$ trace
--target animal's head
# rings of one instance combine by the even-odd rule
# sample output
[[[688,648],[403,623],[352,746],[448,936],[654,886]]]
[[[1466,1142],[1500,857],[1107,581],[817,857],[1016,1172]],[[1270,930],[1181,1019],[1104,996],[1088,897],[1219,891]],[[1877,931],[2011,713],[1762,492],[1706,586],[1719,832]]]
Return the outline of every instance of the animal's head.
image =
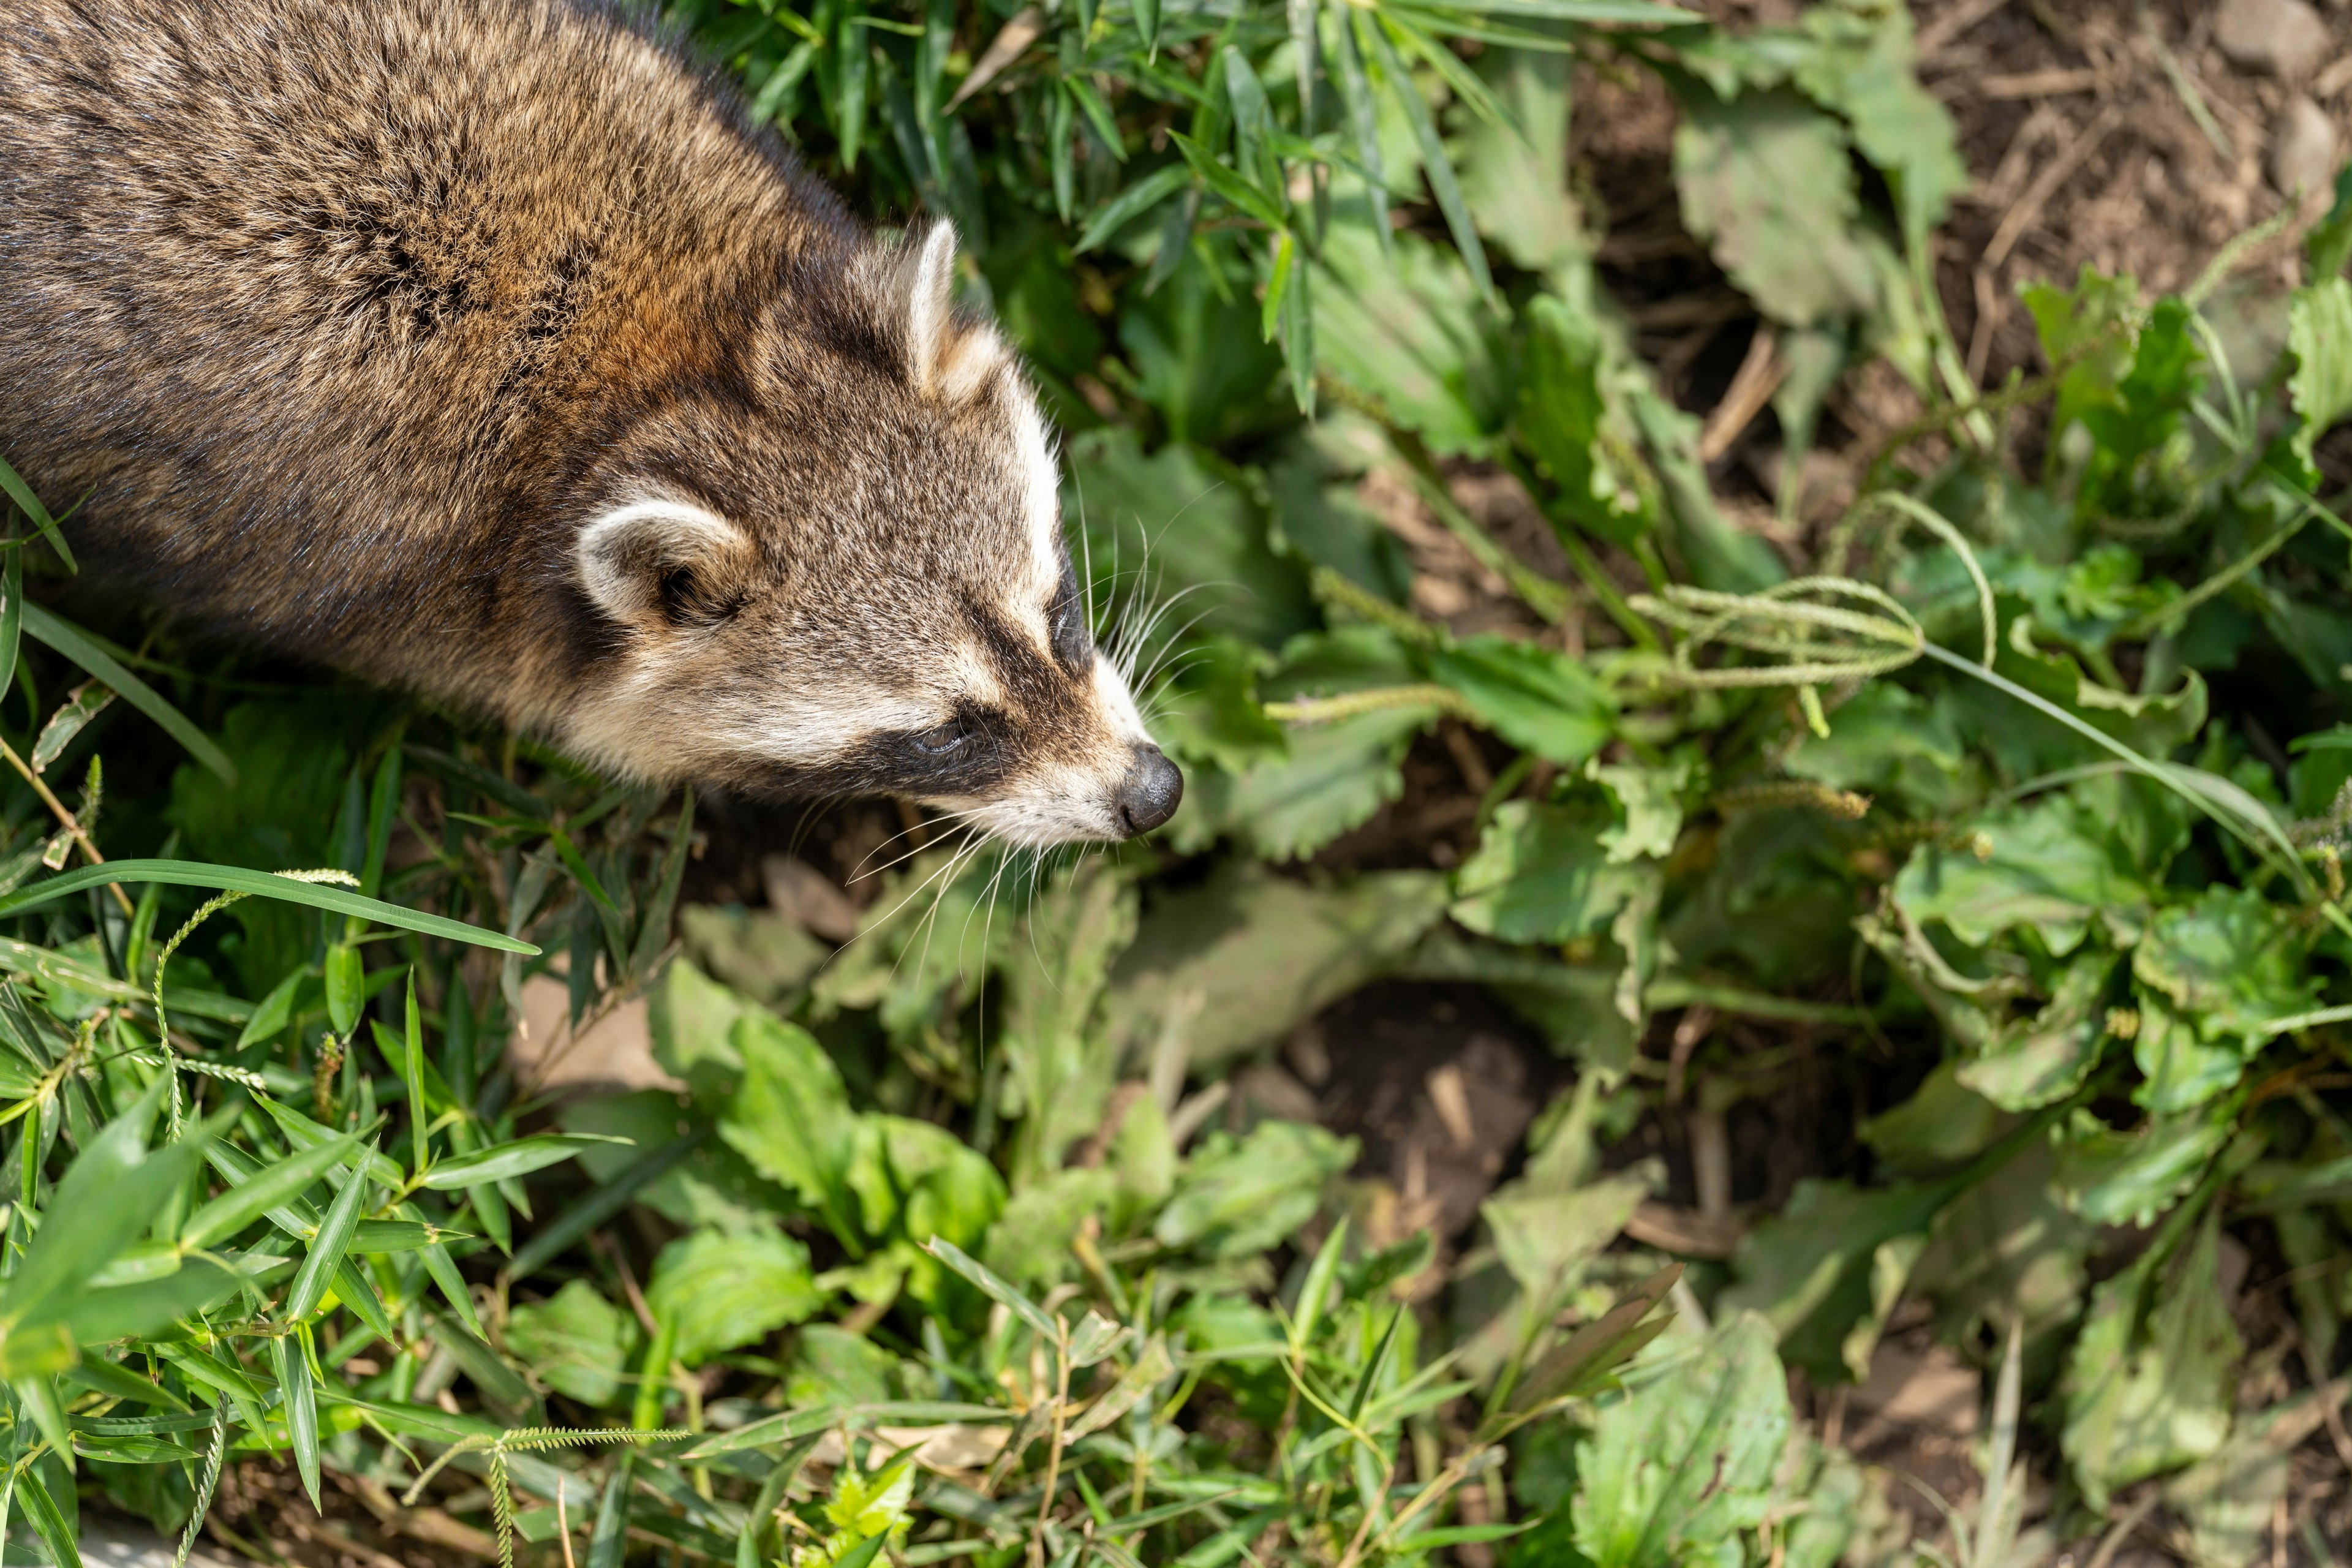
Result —
[[[1182,778],[1150,739],[1121,672],[1094,647],[1083,590],[1062,535],[1055,461],[1034,395],[993,329],[959,315],[950,300],[956,237],[942,222],[893,247],[806,262],[788,272],[734,363],[677,391],[631,421],[593,473],[571,566],[608,635],[612,674],[571,723],[570,742],[604,764],[642,778],[709,780],[776,795],[895,793],[945,808],[994,836],[1025,846],[1130,837],[1165,822],[1181,796]]]

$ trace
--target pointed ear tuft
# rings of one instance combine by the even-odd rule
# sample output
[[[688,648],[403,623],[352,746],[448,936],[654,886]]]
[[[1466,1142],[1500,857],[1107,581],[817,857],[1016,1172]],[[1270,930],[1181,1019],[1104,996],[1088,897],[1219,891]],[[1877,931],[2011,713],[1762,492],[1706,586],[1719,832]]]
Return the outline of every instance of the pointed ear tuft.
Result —
[[[574,547],[580,582],[593,602],[615,622],[637,626],[712,625],[732,613],[747,595],[755,552],[751,540],[734,524],[701,507],[667,498],[655,497],[627,501],[601,512],[582,530]]]
[[[908,239],[900,267],[900,286],[904,300],[909,374],[919,392],[929,396],[935,389],[935,377],[946,342],[953,329],[952,286],[958,239],[952,224],[942,218]]]
[[[951,221],[939,219],[906,238],[897,270],[896,285],[905,325],[908,375],[919,395],[959,405],[974,396],[1008,358],[1003,343],[992,327],[958,321],[952,300],[958,239]]]

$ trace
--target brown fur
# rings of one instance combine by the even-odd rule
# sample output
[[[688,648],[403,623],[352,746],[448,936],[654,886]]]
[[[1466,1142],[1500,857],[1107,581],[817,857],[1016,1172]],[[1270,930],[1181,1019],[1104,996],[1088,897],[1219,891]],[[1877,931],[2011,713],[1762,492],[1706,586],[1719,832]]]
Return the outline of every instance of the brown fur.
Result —
[[[991,330],[946,308],[949,248],[879,247],[713,79],[621,10],[582,0],[0,0],[0,452],[52,500],[90,496],[70,531],[93,569],[213,629],[430,693],[552,738],[616,773],[786,792],[893,789],[972,809],[988,826],[1037,842],[1134,831],[1137,770],[1170,784],[1119,680],[1069,628],[1073,586],[1050,516],[1051,475],[1030,394]],[[593,531],[634,503],[691,515]]]

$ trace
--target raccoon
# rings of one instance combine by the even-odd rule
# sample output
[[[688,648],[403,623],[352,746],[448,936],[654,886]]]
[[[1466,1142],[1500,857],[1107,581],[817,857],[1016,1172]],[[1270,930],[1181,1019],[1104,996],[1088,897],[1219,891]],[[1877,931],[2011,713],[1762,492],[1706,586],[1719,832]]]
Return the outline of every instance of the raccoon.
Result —
[[[944,221],[878,240],[656,21],[597,0],[0,0],[0,452],[46,497],[87,498],[66,531],[90,571],[207,629],[425,694],[541,736],[604,772],[648,784],[698,782],[773,797],[898,793],[1023,847],[1131,837],[1171,817],[1183,780],[1150,738],[1125,678],[1097,649],[1060,523],[1055,452],[1034,395],[1001,335],[953,302],[957,237]]]

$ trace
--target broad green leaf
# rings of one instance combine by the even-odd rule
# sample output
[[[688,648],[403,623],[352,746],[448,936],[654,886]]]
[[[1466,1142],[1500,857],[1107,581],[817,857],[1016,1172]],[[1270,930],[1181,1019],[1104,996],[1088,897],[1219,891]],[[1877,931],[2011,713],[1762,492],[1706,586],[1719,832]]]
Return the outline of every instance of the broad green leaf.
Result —
[[[1760,1224],[1741,1241],[1735,1265],[1739,1281],[1719,1300],[1722,1310],[1754,1310],[1770,1323],[1787,1357],[1823,1382],[1847,1381],[1855,1375],[1844,1354],[1849,1334],[1876,1312],[1874,1286],[1877,1254],[1883,1245],[1923,1233],[1955,1193],[1949,1183],[1860,1191],[1843,1182],[1802,1179],[1783,1211]]]
[[[454,1155],[436,1163],[425,1174],[422,1185],[436,1190],[458,1190],[520,1176],[568,1159],[583,1150],[601,1145],[629,1144],[631,1140],[597,1134],[537,1134],[466,1154]]]
[[[1583,665],[1547,647],[1497,637],[1481,636],[1428,655],[1433,678],[1465,698],[1479,721],[1516,745],[1559,763],[1580,763],[1612,737],[1615,702]]]
[[[2053,794],[2029,805],[1986,814],[1964,845],[1925,844],[1915,853],[1895,883],[1895,899],[1915,922],[1940,922],[1963,942],[1980,946],[2019,927],[2033,929],[2049,952],[2061,957],[2081,946],[2095,921],[2126,940],[2137,931],[2150,896],[2122,850],[2091,813],[2070,795]]]
[[[2352,279],[2336,275],[2295,292],[2289,309],[2288,346],[2297,363],[2288,381],[2289,399],[2302,424],[2294,437],[2294,449],[2306,464],[2311,463],[2314,444],[2333,426],[2352,414]]]
[[[1685,119],[1675,138],[1675,163],[1684,222],[1693,235],[1708,243],[1726,272],[1771,319],[1796,328],[1871,314],[1878,302],[1876,274],[1856,230],[1861,207],[1845,138],[1836,121],[1790,92],[1751,93],[1727,102],[1701,90],[1685,96]]]
[[[1497,808],[1475,852],[1456,872],[1451,916],[1467,929],[1507,942],[1552,943],[1604,931],[1629,903],[1642,896],[1658,879],[1655,867],[1613,863],[1601,839],[1613,826],[1606,810],[1588,805],[1552,805],[1514,800]]]
[[[1357,1143],[1305,1123],[1267,1120],[1238,1142],[1222,1132],[1211,1133],[1189,1162],[1152,1231],[1165,1247],[1200,1247],[1217,1258],[1242,1258],[1276,1246],[1314,1215],[1322,1203],[1326,1184],[1353,1163]]]
[[[2116,1133],[2085,1110],[2076,1110],[2066,1124],[2052,1183],[2054,1192],[2070,1210],[2095,1223],[2146,1226],[2194,1186],[2213,1155],[2229,1141],[2230,1123],[2191,1114],[2166,1117],[2131,1133]]]
[[[1025,921],[1027,958],[1016,955],[1008,967],[1008,998],[1002,1042],[1006,1113],[1022,1116],[1009,1174],[1016,1186],[1059,1164],[1065,1149],[1097,1127],[1118,1065],[1115,1047],[1097,1020],[1110,968],[1136,934],[1139,900],[1131,882],[1097,858],[1035,895]]]
[[[1595,1568],[1666,1568],[1690,1562],[1722,1561],[1726,1550],[1738,1550],[1737,1532],[1754,1526],[1772,1504],[1771,1480],[1791,1423],[1784,1374],[1773,1350],[1772,1328],[1753,1311],[1729,1315],[1696,1354],[1620,1398],[1601,1405],[1589,1447],[1580,1460],[1579,1490],[1570,1507],[1576,1543]]]
[[[1444,912],[1444,879],[1423,870],[1370,873],[1320,886],[1274,875],[1245,861],[1228,861],[1199,886],[1162,894],[1143,915],[1135,937],[1111,970],[1108,999],[1108,1032],[1131,1060],[1140,1058],[1168,1026],[1171,1013],[1181,1013],[1189,1061],[1198,1069],[1211,1068],[1256,1047],[1276,1041],[1314,1014],[1399,965]]]
[[[1530,300],[1524,316],[1528,333],[1513,426],[1543,475],[1557,485],[1560,506],[1578,525],[1603,538],[1629,545],[1654,523],[1662,501],[1658,479],[1641,453],[1640,432],[1630,411],[1625,378],[1643,374],[1611,340],[1595,318],[1547,293]]]
[[[609,1303],[586,1279],[569,1280],[550,1300],[518,1305],[510,1312],[505,1336],[508,1345],[552,1389],[590,1406],[607,1406],[620,1395],[622,1378],[641,1337],[633,1313]]]
[[[721,1352],[753,1343],[775,1329],[804,1320],[821,1308],[824,1300],[814,1283],[807,1247],[771,1227],[744,1231],[698,1230],[668,1245],[660,1254],[646,1294],[657,1321],[675,1326],[675,1355],[691,1368]]]
[[[1616,1239],[1648,1191],[1645,1183],[1634,1178],[1614,1178],[1562,1192],[1517,1190],[1523,1183],[1507,1186],[1479,1207],[1502,1263],[1525,1291],[1534,1311],[1558,1300],[1573,1270]]]
[[[854,1149],[855,1121],[837,1068],[807,1031],[760,1012],[744,1016],[734,1024],[730,1037],[745,1066],[742,1088],[720,1122],[720,1136],[763,1174],[787,1187],[806,1205],[826,1215],[836,1231],[855,1231],[843,1186]]]
[[[1485,452],[1509,417],[1513,395],[1505,324],[1457,257],[1410,234],[1397,235],[1386,248],[1363,224],[1334,223],[1316,268],[1317,353],[1323,370],[1372,400],[1388,418],[1419,434],[1433,452],[1448,455]]]
[[[163,859],[122,859],[66,872],[0,899],[0,917],[14,915],[89,888],[115,884],[155,883],[240,891],[357,917],[383,925],[535,957],[540,950],[530,943],[441,917],[365,898],[331,885],[301,881],[289,877],[236,868]]]
[[[1090,432],[1069,443],[1064,514],[1080,521],[1083,533],[1071,549],[1089,561],[1107,609],[1126,603],[1139,629],[1150,605],[1171,605],[1163,634],[1198,616],[1201,626],[1270,647],[1315,624],[1303,574],[1295,562],[1277,556],[1268,542],[1266,518],[1251,479],[1201,448],[1175,442],[1147,455],[1132,432],[1115,428]],[[1163,637],[1155,635],[1139,654],[1148,659],[1161,651]]]
[[[2231,1037],[2250,1052],[2273,1038],[2269,1019],[2305,1011],[2315,1005],[2316,979],[2305,973],[2305,957],[2310,937],[2292,913],[2252,889],[2215,887],[2205,889],[2192,903],[2166,910],[2153,919],[2133,954],[2133,975],[2140,984],[2162,994],[2206,1041]]]
[[[2061,1446],[2091,1508],[2103,1510],[2115,1489],[2207,1457],[2221,1447],[2230,1431],[2233,1368],[2244,1347],[2219,1290],[2219,1215],[2210,1215],[2160,1271],[2137,1266],[2098,1287],[2069,1358],[2062,1386],[2066,1418]]]
[[[1202,769],[1189,779],[1186,804],[1171,829],[1179,850],[1201,850],[1228,834],[1265,859],[1286,860],[1307,856],[1370,819],[1403,792],[1399,765],[1413,736],[1439,717],[1434,704],[1382,710],[1288,731],[1285,754],[1255,760],[1235,773]]]
[[[2106,1027],[2105,1002],[2116,963],[2111,953],[2086,951],[2063,969],[2047,1005],[2032,1016],[2006,1024],[1996,1030],[1977,1053],[1958,1066],[1957,1082],[2005,1111],[2025,1111],[2063,1100],[2079,1089],[2098,1059]]]
[[[1797,67],[1796,80],[1811,98],[1846,117],[1860,152],[1886,177],[1895,197],[1904,242],[1914,254],[1927,242],[1930,230],[1944,218],[1951,200],[1969,185],[1969,169],[1958,153],[1954,119],[1917,79],[1913,24],[1908,8],[1862,0],[1841,0],[1807,8],[1803,24],[1817,46]]]

